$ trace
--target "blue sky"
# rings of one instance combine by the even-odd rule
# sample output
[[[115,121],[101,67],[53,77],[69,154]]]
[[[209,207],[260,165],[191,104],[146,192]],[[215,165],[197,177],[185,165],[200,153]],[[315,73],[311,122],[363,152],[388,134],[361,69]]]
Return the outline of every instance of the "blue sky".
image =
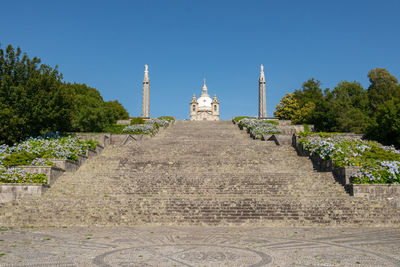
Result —
[[[324,88],[333,88],[340,80],[360,81],[364,87],[368,86],[367,71],[379,67],[385,68],[400,79],[400,0],[324,1],[319,0],[267,1],[224,1],[220,0],[142,1],[53,1],[14,1],[0,1],[0,42],[3,49],[8,44],[19,46],[31,56],[37,56],[45,63],[53,66],[58,65],[65,81],[83,83],[98,89],[106,100],[118,100],[126,107],[131,116],[141,116],[142,83],[144,64],[148,64],[151,78],[150,88],[151,116],[172,115],[182,119],[189,118],[189,103],[193,94],[200,95],[203,77],[207,79],[209,94],[218,94],[222,119],[228,119],[236,115],[257,115],[259,65],[264,64],[267,81],[267,112],[269,117],[284,94],[300,88],[303,82],[312,77],[321,80]]]

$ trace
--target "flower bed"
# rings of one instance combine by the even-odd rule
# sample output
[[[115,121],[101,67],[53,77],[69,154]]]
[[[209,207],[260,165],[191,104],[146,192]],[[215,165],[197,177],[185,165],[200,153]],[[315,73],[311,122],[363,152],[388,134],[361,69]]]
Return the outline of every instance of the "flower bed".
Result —
[[[130,125],[125,127],[122,131],[123,134],[143,134],[152,135],[156,133],[158,129],[155,125],[149,124],[133,124],[135,125]]]
[[[78,161],[81,154],[86,154],[87,150],[92,149],[96,149],[97,142],[92,140],[83,140],[77,137],[69,135],[61,135],[57,133],[55,134],[48,134],[34,138],[32,137],[20,143],[10,147],[5,145],[0,145],[0,182],[5,183],[47,183],[46,175],[42,173],[31,173],[27,171],[15,167],[17,166],[28,166],[55,166],[51,159],[66,159],[76,161]]]
[[[245,127],[247,131],[247,132],[251,134],[253,138],[258,139],[262,139],[262,136],[268,134],[279,134],[280,132],[277,128],[277,124],[278,126],[279,122],[270,120],[257,119],[251,118],[243,118],[236,123],[238,123],[238,127],[243,130]]]
[[[322,161],[328,162],[332,162],[333,167],[359,166],[359,170],[354,173],[350,179],[352,183],[374,183],[393,184],[400,183],[400,151],[392,147],[384,146],[374,141],[369,141],[351,137],[346,137],[335,134],[329,137],[315,136],[311,136],[299,139],[299,145],[305,150],[310,152],[311,157],[318,158]],[[318,162],[315,158],[313,161]]]
[[[175,119],[172,117],[166,116],[162,116],[162,117],[150,119],[148,120],[143,120],[142,118],[138,118],[132,122],[131,121],[131,125],[127,126],[121,125],[116,125],[109,129],[111,133],[116,134],[134,134],[153,135],[157,133],[160,128],[164,128],[168,127],[171,123],[173,123]]]
[[[5,169],[0,167],[0,183],[39,183],[46,184],[48,181],[45,174],[43,173],[31,173],[26,171],[26,170],[18,168],[11,168]]]

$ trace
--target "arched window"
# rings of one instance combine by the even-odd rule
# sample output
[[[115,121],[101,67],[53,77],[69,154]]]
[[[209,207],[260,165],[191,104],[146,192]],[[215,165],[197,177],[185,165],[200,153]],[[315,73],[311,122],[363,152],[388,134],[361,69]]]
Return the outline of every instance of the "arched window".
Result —
[[[194,104],[192,109],[194,110],[192,111],[195,111],[196,107]]]
[[[214,105],[214,111],[217,111],[217,105]]]

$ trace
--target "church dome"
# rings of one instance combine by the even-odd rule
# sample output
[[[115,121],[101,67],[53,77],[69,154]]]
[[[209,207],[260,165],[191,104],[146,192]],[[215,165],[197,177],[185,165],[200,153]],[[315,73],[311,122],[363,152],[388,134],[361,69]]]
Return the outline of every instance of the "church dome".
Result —
[[[204,79],[204,83],[202,88],[202,92],[198,100],[197,99],[198,105],[198,107],[199,111],[203,110],[210,110],[211,112],[212,106],[212,100],[208,94],[208,88],[207,88],[205,80]]]
[[[201,110],[211,110],[212,106],[212,100],[209,95],[202,95],[198,98],[197,103],[198,101],[198,109]]]

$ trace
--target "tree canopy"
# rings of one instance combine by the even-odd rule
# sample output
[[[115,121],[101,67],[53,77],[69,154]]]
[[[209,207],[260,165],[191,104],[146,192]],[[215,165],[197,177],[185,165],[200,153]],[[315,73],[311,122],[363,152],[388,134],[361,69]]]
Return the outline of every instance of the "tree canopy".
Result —
[[[370,83],[368,89],[364,89],[360,83],[356,81],[352,82],[347,81],[343,81],[337,84],[333,90],[326,89],[322,90],[320,81],[313,78],[305,82],[300,89],[294,91],[294,93],[285,95],[277,106],[274,115],[282,119],[291,119],[293,123],[299,124],[304,123],[314,124],[316,130],[320,131],[335,132],[347,132],[362,133],[371,138],[386,144],[393,144],[400,148],[400,103],[400,86],[396,77],[392,76],[386,69],[380,68],[369,71],[368,76]]]
[[[4,143],[11,144],[27,137],[39,135],[46,132],[63,131],[100,131],[118,119],[126,118],[128,114],[121,104],[116,101],[111,104],[104,101],[98,90],[89,87],[84,84],[72,84],[63,82],[57,67],[53,68],[42,63],[38,57],[29,58],[27,54],[22,52],[20,48],[15,49],[9,44],[6,49],[0,49],[0,144]]]

